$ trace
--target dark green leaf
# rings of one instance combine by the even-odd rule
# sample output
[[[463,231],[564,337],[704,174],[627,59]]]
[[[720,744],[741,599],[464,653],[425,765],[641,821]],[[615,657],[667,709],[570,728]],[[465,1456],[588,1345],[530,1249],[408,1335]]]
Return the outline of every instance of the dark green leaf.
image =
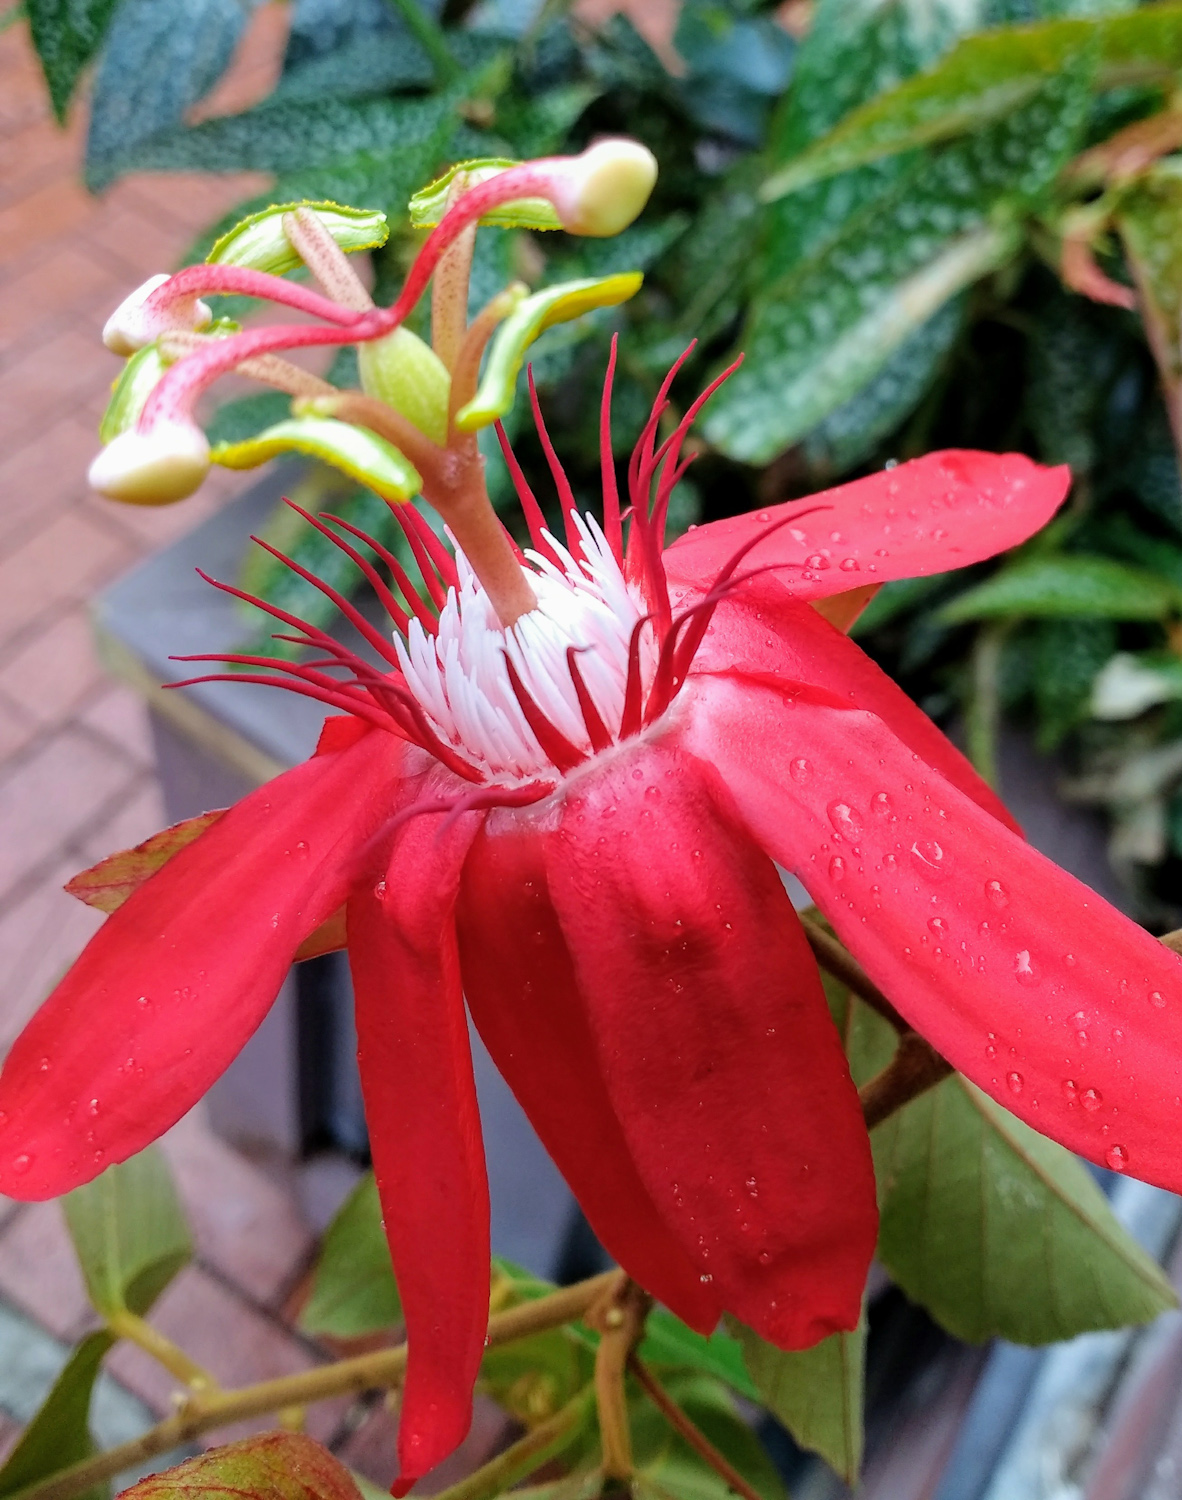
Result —
[[[190,1235],[165,1157],[154,1145],[106,1171],[94,1181],[67,1194],[61,1202],[92,1303],[100,1313],[113,1314],[125,1309],[142,1316],[192,1255]]]
[[[115,1342],[114,1336],[104,1330],[90,1334],[77,1346],[36,1415],[32,1418],[0,1471],[0,1496],[6,1496],[46,1479],[68,1467],[89,1458],[96,1449],[89,1428],[90,1401],[101,1360]],[[108,1488],[103,1484],[83,1493],[78,1500],[105,1500]]]
[[[743,1350],[738,1341],[725,1332],[719,1331],[708,1337],[696,1333],[664,1308],[657,1308],[648,1318],[644,1339],[638,1352],[647,1363],[687,1368],[714,1376],[748,1399],[758,1400],[758,1393],[743,1358]]]
[[[748,1367],[761,1399],[801,1446],[817,1453],[848,1483],[856,1484],[860,1468],[863,1442],[863,1410],[865,1326],[852,1333],[834,1334],[809,1350],[792,1352],[776,1349],[738,1321],[728,1320],[740,1341]]]
[[[733,1494],[723,1478],[690,1448],[642,1394],[631,1402],[631,1421],[636,1465],[633,1492],[644,1500],[727,1500]],[[767,1500],[788,1500],[781,1478],[761,1444],[741,1418],[724,1386],[706,1376],[681,1374],[661,1380],[666,1392],[743,1477]]]
[[[25,0],[24,11],[28,17],[32,39],[42,65],[52,104],[59,122],[63,121],[81,72],[96,54],[105,36],[118,0]],[[15,5],[13,13],[21,8]]]
[[[529,1426],[554,1414],[592,1379],[595,1336],[568,1327],[548,1330],[525,1339],[486,1350],[479,1376],[481,1390]],[[492,1263],[491,1306],[498,1311],[548,1295],[556,1287],[499,1256]]]
[[[107,185],[126,165],[139,143],[180,123],[189,107],[203,97],[217,81],[229,63],[254,0],[122,0],[111,25],[95,85],[86,153],[86,179],[94,191]]]
[[[1005,568],[985,582],[962,593],[940,610],[940,618],[947,623],[1011,617],[1064,618],[1091,616],[1129,620],[1160,620],[1182,609],[1182,591],[1157,575],[1102,557],[1074,555],[1025,558]]]
[[[323,1447],[305,1435],[278,1431],[251,1437],[210,1450],[165,1471],[142,1480],[122,1493],[131,1500],[191,1500],[195,1495],[204,1500],[360,1500],[359,1490],[350,1472]]]
[[[376,1185],[372,1172],[362,1178],[337,1213],[325,1233],[310,1298],[300,1317],[301,1327],[310,1333],[349,1337],[385,1330],[402,1321],[402,1309],[382,1222]]]

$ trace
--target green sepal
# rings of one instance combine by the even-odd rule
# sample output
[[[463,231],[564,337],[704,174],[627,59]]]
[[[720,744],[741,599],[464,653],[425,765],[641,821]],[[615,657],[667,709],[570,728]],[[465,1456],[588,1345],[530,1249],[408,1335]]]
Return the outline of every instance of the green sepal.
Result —
[[[389,226],[385,214],[377,210],[358,209],[326,201],[301,201],[269,206],[243,219],[215,242],[206,258],[207,263],[229,264],[280,275],[299,267],[303,262],[285,234],[282,222],[284,215],[302,207],[312,210],[342,250],[350,252],[379,248],[388,240]]]
[[[642,272],[629,272],[601,278],[592,278],[564,283],[526,297],[500,327],[493,339],[477,395],[456,414],[455,424],[461,431],[473,431],[489,425],[512,408],[517,379],[528,348],[544,330],[558,323],[570,321],[594,309],[619,305],[633,297],[643,283]]]
[[[439,447],[446,442],[451,380],[447,368],[427,343],[404,325],[384,337],[361,343],[357,352],[361,385],[366,394],[384,402],[402,415]]]
[[[470,188],[522,163],[509,158],[489,157],[472,159],[459,163],[412,196],[408,204],[411,226],[417,229],[433,228],[441,221],[448,209],[450,189],[458,173],[465,173]],[[540,198],[528,198],[503,203],[478,220],[481,225],[508,228],[540,230],[557,230],[563,227],[556,210],[548,200]]]
[[[364,429],[326,417],[291,417],[240,443],[221,443],[211,450],[211,461],[236,470],[256,467],[283,453],[300,452],[319,459],[370,488],[387,500],[406,501],[421,490],[421,477],[410,463],[392,444]]]

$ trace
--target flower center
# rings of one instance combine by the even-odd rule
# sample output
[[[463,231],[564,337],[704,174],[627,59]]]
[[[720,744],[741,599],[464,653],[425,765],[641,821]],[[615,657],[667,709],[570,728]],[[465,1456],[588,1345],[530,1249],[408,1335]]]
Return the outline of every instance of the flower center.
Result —
[[[434,637],[416,619],[409,622],[406,642],[396,633],[394,643],[408,687],[441,740],[487,780],[509,785],[556,778],[561,772],[539,740],[511,677],[510,663],[525,694],[560,735],[586,755],[594,749],[567,653],[574,651],[581,680],[603,724],[617,736],[624,708],[630,641],[643,610],[624,577],[603,532],[593,518],[572,516],[582,544],[583,560],[577,561],[560,542],[546,534],[557,563],[532,550],[526,553],[538,605],[507,631],[502,629],[493,606],[461,552],[457,550],[458,587],[449,588]],[[641,677],[647,685],[655,671],[657,651],[645,631],[641,633]]]

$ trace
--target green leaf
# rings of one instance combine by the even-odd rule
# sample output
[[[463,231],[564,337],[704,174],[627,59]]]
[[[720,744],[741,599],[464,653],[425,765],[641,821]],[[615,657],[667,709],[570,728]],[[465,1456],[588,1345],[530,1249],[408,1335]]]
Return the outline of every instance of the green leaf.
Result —
[[[559,284],[524,298],[496,332],[476,396],[456,413],[455,424],[461,431],[473,431],[493,423],[513,406],[517,379],[529,347],[547,327],[573,320],[594,309],[616,306],[632,297],[639,289],[644,278],[638,271],[607,277]]]
[[[1163,1272],[1118,1223],[1088,1170],[1065,1149],[1036,1133],[959,1076],[953,1076],[884,1122],[872,1134],[881,1210],[879,1256],[897,1284],[955,1336],[974,1342],[997,1336],[1021,1343],[1040,1344],[1069,1338],[1082,1332],[1145,1323],[1177,1302]]]
[[[1007,566],[985,582],[958,595],[941,609],[939,618],[948,623],[1011,617],[1062,618],[1090,616],[1122,620],[1160,620],[1182,610],[1182,591],[1157,575],[1106,558],[1080,555],[1061,555],[1023,559]]]
[[[496,1402],[527,1425],[532,1425],[558,1412],[593,1376],[593,1350],[597,1339],[581,1328],[563,1327],[545,1331],[513,1343],[488,1349],[482,1361],[479,1378],[480,1388]],[[555,1290],[554,1285],[500,1257],[493,1257],[491,1303],[498,1311],[546,1296]]]
[[[1182,160],[1171,157],[1140,178],[1128,194],[1122,197],[1116,221],[1141,294],[1141,308],[1154,351],[1168,380],[1182,380]]]
[[[748,1399],[759,1400],[759,1394],[745,1363],[741,1344],[721,1329],[708,1337],[696,1333],[664,1308],[657,1308],[650,1315],[646,1324],[645,1336],[638,1351],[644,1361],[655,1366],[666,1365],[690,1369],[714,1376]]]
[[[855,1332],[831,1335],[808,1351],[782,1351],[769,1344],[737,1320],[728,1318],[728,1323],[741,1343],[745,1359],[761,1399],[801,1446],[820,1455],[849,1485],[857,1484],[863,1445],[863,1402],[866,1331],[864,1322]]]
[[[0,1471],[0,1496],[6,1496],[38,1483],[91,1456],[96,1448],[88,1426],[91,1396],[102,1359],[116,1341],[113,1335],[102,1329],[85,1337],[73,1352],[36,1415],[31,1419]],[[107,1500],[107,1485],[96,1486],[80,1495],[78,1500]]]
[[[306,201],[272,205],[243,219],[215,242],[206,257],[207,262],[244,266],[279,276],[303,263],[282,229],[283,215],[301,207],[311,210],[343,251],[352,252],[376,248],[385,244],[390,233],[385,213],[375,210],[364,210],[322,201]]]
[[[460,162],[410,197],[408,208],[411,225],[415,229],[434,228],[447,212],[449,194],[454,180],[459,173],[464,173],[470,186],[475,186],[499,175],[520,162],[509,158],[487,157]],[[563,227],[555,207],[546,199],[529,198],[510,202],[500,205],[478,221],[481,225],[540,230],[557,230]]]
[[[232,469],[250,469],[284,453],[298,452],[317,458],[390,500],[402,502],[419,492],[422,480],[415,469],[393,445],[370,431],[328,417],[291,417],[239,443],[221,443],[211,450],[211,461]]]
[[[42,66],[54,111],[58,121],[64,123],[66,112],[81,73],[100,48],[119,0],[24,0],[23,9],[28,18],[33,42]],[[10,14],[15,15],[22,8],[17,4]]]
[[[636,1472],[632,1482],[634,1493],[645,1500],[729,1500],[733,1493],[720,1475],[692,1450],[643,1395],[637,1395],[630,1405]],[[679,1374],[661,1380],[666,1391],[692,1421],[742,1475],[766,1500],[788,1500],[781,1478],[761,1444],[740,1416],[724,1385],[706,1376]]]
[[[193,1254],[188,1227],[164,1155],[154,1146],[109,1169],[92,1182],[69,1193],[62,1200],[66,1220],[93,1306],[107,1316],[125,1310],[142,1316]]]
[[[360,1500],[360,1493],[350,1472],[322,1446],[303,1434],[278,1431],[253,1436],[210,1450],[161,1473],[151,1475],[124,1491],[121,1500],[190,1500],[197,1495],[203,1500]]]
[[[381,1209],[372,1171],[361,1179],[336,1214],[324,1236],[309,1300],[300,1316],[300,1325],[306,1332],[346,1338],[386,1330],[402,1321],[402,1309],[382,1222]]]
[[[1134,14],[1097,20],[1067,19],[1030,27],[1000,29],[965,38],[935,67],[854,110],[834,129],[769,178],[762,191],[767,200],[775,199],[817,180],[892,155],[951,138],[1006,118],[1024,105],[1083,48],[1094,42],[1100,64],[1119,74],[1165,74],[1182,63],[1182,6],[1154,6]]]
[[[99,190],[115,179],[139,143],[180,123],[188,109],[210,90],[228,66],[253,3],[236,0],[121,0],[111,24],[94,89],[86,152],[86,181],[91,190]]]
[[[169,366],[161,355],[155,342],[138,350],[129,357],[112,387],[112,394],[99,426],[99,440],[105,444],[135,424],[150,394]]]

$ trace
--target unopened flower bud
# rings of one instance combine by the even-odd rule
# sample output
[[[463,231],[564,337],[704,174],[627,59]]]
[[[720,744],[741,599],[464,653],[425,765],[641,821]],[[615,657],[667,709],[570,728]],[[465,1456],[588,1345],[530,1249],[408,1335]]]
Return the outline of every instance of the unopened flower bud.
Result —
[[[89,470],[89,482],[94,489],[113,499],[140,505],[163,505],[185,498],[200,487],[210,467],[209,446],[203,433],[194,423],[160,422],[146,432],[133,428],[115,437],[95,458]]]
[[[431,347],[410,330],[403,327],[384,337],[361,344],[358,350],[359,373],[363,390],[369,395],[380,399],[404,416],[432,441],[441,446],[446,440],[450,379],[448,371]]]
[[[120,304],[104,326],[102,338],[106,347],[114,353],[128,357],[166,331],[202,329],[212,321],[212,312],[206,303],[193,296],[179,296],[161,308],[149,310],[145,305],[154,292],[171,280],[168,274],[159,274],[149,278]]]
[[[565,229],[574,234],[597,237],[613,236],[631,224],[645,207],[656,180],[658,167],[654,155],[636,140],[613,138],[597,142],[579,155],[566,161],[556,183],[554,202]]]

